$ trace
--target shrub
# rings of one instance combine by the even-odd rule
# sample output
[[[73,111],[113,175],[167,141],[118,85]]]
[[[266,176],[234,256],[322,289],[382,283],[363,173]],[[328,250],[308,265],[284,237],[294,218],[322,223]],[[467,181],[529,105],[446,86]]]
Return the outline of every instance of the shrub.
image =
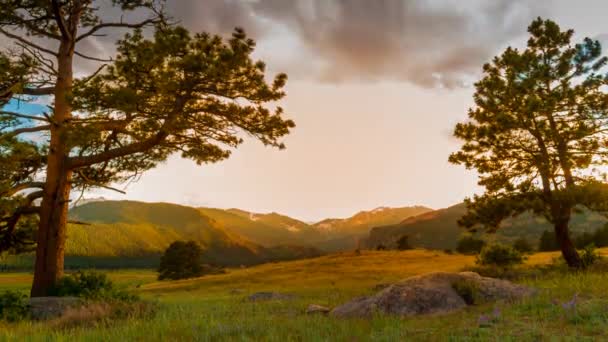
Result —
[[[25,294],[15,291],[9,291],[11,290],[3,292],[0,296],[0,319],[12,322],[18,321],[24,319],[28,317],[30,312],[29,309],[28,298]]]
[[[524,259],[523,255],[520,252],[509,246],[501,244],[493,244],[487,246],[483,248],[479,255],[477,259],[477,264],[482,265],[490,265],[502,267],[510,267],[514,265],[523,263]]]
[[[376,248],[377,251],[382,251],[387,249],[385,245],[381,244],[379,244]]]
[[[412,249],[412,245],[411,247],[409,243],[409,237],[406,235],[402,235],[397,241],[397,249],[400,250],[408,250]]]
[[[175,280],[178,279],[183,279],[197,277],[202,275],[203,271],[201,263],[202,249],[195,241],[175,241],[167,248],[160,261],[159,273],[158,280],[169,279]]]
[[[560,249],[556,239],[555,234],[553,231],[544,231],[540,238],[538,250],[541,251],[556,251]]]
[[[513,246],[513,248],[521,253],[530,253],[534,250],[533,249],[531,245],[528,241],[528,240],[522,237],[514,241]]]
[[[79,271],[62,278],[51,292],[56,296],[73,296],[97,300],[105,300],[109,299],[114,300],[129,301],[137,299],[137,297],[115,287],[113,283],[109,280],[105,274],[93,271]]]
[[[477,284],[471,281],[463,280],[458,280],[453,283],[452,287],[459,296],[464,300],[467,305],[473,305],[479,303],[479,288]]]
[[[595,233],[585,232],[575,237],[574,241],[575,247],[579,249],[583,249],[588,246],[593,244],[594,246],[595,244]]]
[[[598,229],[594,234],[594,243],[596,247],[604,247],[608,246],[608,225],[607,225],[602,228]]]
[[[485,245],[485,241],[481,239],[476,238],[472,236],[463,236],[458,242],[456,249],[459,253],[464,254],[478,254],[482,249]]]
[[[446,254],[450,254],[449,255],[453,254],[453,251],[450,249],[445,249],[442,251]]]
[[[589,244],[580,252],[581,260],[583,267],[586,268],[594,264],[599,260],[602,258],[596,250],[595,245],[591,244]]]

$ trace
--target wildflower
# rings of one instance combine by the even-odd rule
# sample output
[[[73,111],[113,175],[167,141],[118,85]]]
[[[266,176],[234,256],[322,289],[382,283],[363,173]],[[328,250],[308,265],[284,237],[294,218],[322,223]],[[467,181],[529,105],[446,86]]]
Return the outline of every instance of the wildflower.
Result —
[[[495,307],[493,311],[493,316],[495,320],[499,318],[500,318],[501,314],[501,312],[500,308],[496,307]]]
[[[487,315],[482,314],[482,315],[479,316],[478,321],[478,325],[481,327],[486,327],[490,325],[491,323],[491,318]]]

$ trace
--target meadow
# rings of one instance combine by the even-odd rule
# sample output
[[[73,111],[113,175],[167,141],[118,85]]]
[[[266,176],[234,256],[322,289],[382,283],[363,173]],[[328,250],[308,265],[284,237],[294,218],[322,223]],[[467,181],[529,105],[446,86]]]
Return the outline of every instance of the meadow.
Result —
[[[502,303],[474,306],[462,312],[444,315],[404,318],[377,316],[371,319],[341,319],[304,314],[309,303],[332,307],[358,296],[373,293],[375,286],[396,281],[410,276],[433,271],[457,271],[474,263],[474,257],[423,250],[365,252],[360,255],[350,252],[297,261],[273,263],[247,268],[232,269],[225,274],[178,281],[156,281],[156,273],[150,270],[131,270],[109,271],[109,276],[117,283],[158,304],[158,312],[152,317],[97,322],[64,329],[49,322],[0,323],[0,340],[5,341],[169,341],[173,340],[200,341],[230,340],[237,341],[257,340],[272,341],[474,341],[478,340],[525,341],[553,340],[566,341],[596,340],[606,338],[608,315],[607,273],[590,271],[577,273],[557,272],[525,278],[519,281],[540,289],[536,297],[515,303]],[[28,291],[32,275],[25,273],[2,273],[0,277],[0,289],[15,289]],[[258,291],[273,291],[297,295],[293,300],[261,302],[245,301],[246,296]],[[527,265],[550,263],[557,253],[537,253],[528,259]],[[491,316],[491,320],[480,321],[480,316]]]

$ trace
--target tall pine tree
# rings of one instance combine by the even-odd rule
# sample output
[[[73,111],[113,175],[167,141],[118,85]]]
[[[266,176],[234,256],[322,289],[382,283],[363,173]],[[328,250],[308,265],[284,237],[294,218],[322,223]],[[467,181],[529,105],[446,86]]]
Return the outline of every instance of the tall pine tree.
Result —
[[[268,145],[283,148],[280,138],[288,134],[294,123],[283,118],[282,109],[270,110],[265,105],[282,98],[286,75],[280,74],[270,84],[265,81],[265,64],[251,59],[255,44],[238,28],[229,41],[207,33],[192,34],[182,27],[167,23],[161,0],[21,0],[1,0],[0,5],[0,33],[12,42],[13,47],[0,52],[0,100],[3,107],[10,101],[29,101],[38,96],[50,96],[53,101],[46,112],[31,116],[5,110],[0,113],[0,250],[22,248],[33,235],[29,233],[35,225],[36,259],[32,296],[44,296],[62,275],[68,207],[71,192],[101,187],[131,179],[177,153],[200,164],[220,161],[228,157],[231,149],[242,143],[242,131]],[[106,35],[109,30],[126,30],[124,37],[116,43],[117,55],[107,61],[105,56],[93,56],[81,48],[88,39]],[[109,5],[117,7],[125,17],[130,12],[148,16],[138,22],[111,21],[98,11]],[[85,60],[99,62],[99,69],[85,77],[75,78],[74,65]]]
[[[464,142],[461,150],[451,155],[449,161],[478,171],[480,179],[479,184],[485,187],[485,194],[467,200],[469,210],[460,223],[468,227],[482,225],[491,229],[497,229],[503,219],[528,211],[543,215],[554,225],[555,235],[563,255],[569,266],[578,268],[583,265],[570,237],[569,224],[572,213],[583,206],[595,211],[605,211],[608,207],[608,187],[601,181],[606,177],[594,167],[605,165],[608,157],[608,96],[605,92],[607,78],[601,71],[608,59],[601,56],[601,47],[598,41],[586,38],[579,44],[572,44],[573,30],[562,31],[555,22],[538,18],[528,28],[530,35],[526,49],[520,50],[511,47],[483,67],[483,78],[475,84],[474,107],[469,110],[469,120],[456,126],[454,135]]]

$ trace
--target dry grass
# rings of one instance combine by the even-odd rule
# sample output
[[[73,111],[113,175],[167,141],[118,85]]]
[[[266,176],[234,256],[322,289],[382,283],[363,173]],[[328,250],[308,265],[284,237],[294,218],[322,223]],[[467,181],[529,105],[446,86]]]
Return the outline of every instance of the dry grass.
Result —
[[[98,303],[90,303],[85,305],[69,308],[59,317],[48,322],[49,326],[54,328],[63,329],[78,326],[95,326],[112,316],[113,311],[112,304],[100,302]]]

